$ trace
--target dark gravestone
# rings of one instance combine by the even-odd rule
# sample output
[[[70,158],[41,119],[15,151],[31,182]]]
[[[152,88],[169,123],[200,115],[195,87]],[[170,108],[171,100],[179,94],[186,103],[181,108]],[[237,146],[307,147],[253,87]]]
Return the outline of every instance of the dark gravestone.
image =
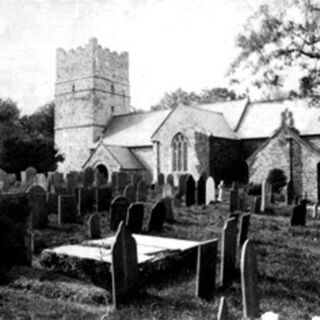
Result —
[[[86,167],[84,171],[84,188],[91,188],[93,185],[95,178],[95,172],[93,168],[91,167]]]
[[[71,171],[66,175],[67,189],[68,194],[74,194],[77,186],[78,177],[77,172],[73,171]]]
[[[101,237],[100,223],[100,219],[98,214],[94,213],[89,218],[88,225],[89,223],[89,235],[90,239],[100,239]]]
[[[139,202],[143,202],[147,201],[148,189],[146,183],[142,180],[138,182],[137,187],[137,201]]]
[[[46,199],[46,194],[33,194],[30,198],[30,202],[32,218],[32,225],[34,229],[39,229],[47,227],[48,223],[48,207]]]
[[[159,173],[158,177],[158,181],[157,181],[160,187],[163,186],[165,182],[165,178],[163,173]]]
[[[241,216],[240,223],[238,241],[238,246],[241,247],[247,239],[248,235],[249,228],[250,222],[250,218],[251,214],[245,214]]]
[[[76,221],[77,215],[77,211],[76,202],[74,196],[70,195],[59,195],[58,200],[58,224],[69,223],[75,223]]]
[[[123,195],[126,199],[128,203],[134,203],[136,200],[136,191],[134,187],[134,186],[129,184],[125,187]]]
[[[181,197],[177,192],[173,198],[173,203],[174,207],[179,208],[181,207],[181,201],[182,203]]]
[[[153,207],[151,211],[148,227],[148,231],[150,232],[154,231],[158,232],[162,231],[163,227],[163,224],[165,220],[166,210],[164,202],[158,201]]]
[[[118,196],[112,200],[110,207],[110,230],[115,231],[118,227],[120,222],[124,220],[125,220],[129,204],[126,199],[122,196]]]
[[[223,228],[222,238],[221,261],[221,282],[223,287],[232,283],[236,273],[236,260],[237,238],[237,222],[235,218],[227,220]]]
[[[189,175],[186,181],[186,190],[185,199],[186,205],[187,207],[191,206],[195,204],[195,181],[192,175]]]
[[[34,178],[37,174],[37,170],[33,167],[29,167],[25,170],[26,176],[26,182],[27,186],[29,186],[33,184],[34,180]]]
[[[52,190],[48,189],[58,194],[63,194],[63,192],[60,192],[60,189],[64,189],[65,187],[63,176],[63,174],[58,172],[54,172],[51,177],[51,188]]]
[[[58,212],[58,195],[54,193],[47,192],[46,197],[46,199],[48,207],[48,212],[50,213],[57,214]]]
[[[186,181],[188,177],[188,174],[182,174],[179,178],[178,192],[182,197],[185,196],[186,190]]]
[[[174,179],[173,174],[168,174],[167,177],[166,182],[172,186],[173,188],[174,186]]]
[[[230,212],[234,212],[234,211],[238,210],[239,206],[239,193],[238,189],[231,189],[230,192],[230,199],[229,208]]]
[[[256,257],[255,246],[251,240],[246,240],[243,246],[241,254],[241,260],[240,264],[241,272],[241,283],[243,306],[243,319],[256,319],[260,318],[259,311],[259,301],[258,282],[258,278]]]
[[[205,197],[206,193],[206,181],[204,177],[202,176],[201,175],[197,182],[197,205],[204,205],[206,201]]]
[[[78,215],[80,215],[88,213],[95,211],[95,193],[96,189],[94,188],[87,189],[83,188],[78,188],[77,190],[77,194],[76,199]]]
[[[126,222],[127,227],[131,233],[141,233],[143,223],[144,213],[144,205],[141,203],[134,203],[129,206],[127,213]]]
[[[95,188],[95,198],[96,208],[98,212],[108,211],[110,207],[110,205],[112,198],[112,191],[110,187],[105,186],[103,187]]]
[[[137,293],[139,273],[138,266],[137,247],[135,239],[131,235],[124,222],[121,222],[116,235],[114,245],[113,243],[111,251],[112,265],[111,269],[112,279],[112,287],[113,303],[116,310],[120,305],[125,303],[127,299],[131,297]]]
[[[290,180],[287,185],[287,203],[288,205],[293,204],[295,196],[294,186],[292,181]]]
[[[164,203],[165,207],[165,221],[172,223],[174,220],[174,215],[172,205],[172,198],[170,197],[166,197],[160,200],[160,201]]]
[[[255,196],[253,202],[253,213],[261,213],[261,196]]]
[[[306,220],[307,202],[306,200],[302,200],[300,204],[293,207],[291,216],[291,220],[290,222],[291,226],[305,226],[306,224]]]
[[[196,282],[196,296],[207,300],[212,299],[215,291],[216,285],[215,283],[216,279],[217,250],[218,240],[215,239],[202,243],[198,247],[197,265]]]
[[[124,193],[123,192],[126,187],[130,182],[130,177],[126,174],[128,173],[122,172],[118,172],[117,177],[117,185],[116,190],[118,194]]]

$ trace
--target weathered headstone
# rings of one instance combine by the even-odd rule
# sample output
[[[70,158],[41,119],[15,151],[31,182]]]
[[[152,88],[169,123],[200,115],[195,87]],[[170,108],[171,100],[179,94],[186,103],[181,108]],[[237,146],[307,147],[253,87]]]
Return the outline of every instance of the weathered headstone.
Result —
[[[236,261],[237,239],[237,222],[235,218],[227,220],[223,228],[222,238],[221,259],[221,282],[223,287],[224,287],[232,282],[235,276],[236,268]]]
[[[261,203],[261,212],[264,212],[270,207],[271,203],[271,186],[267,180],[265,180],[262,182],[262,186]]]
[[[130,184],[125,187],[123,195],[126,199],[128,203],[134,203],[136,200],[136,191],[133,185]]]
[[[291,218],[290,222],[291,226],[305,226],[306,224],[306,207],[307,201],[305,200],[301,200],[300,204],[297,205],[293,207],[292,212]]]
[[[163,173],[159,173],[158,176],[158,180],[157,181],[160,187],[164,185],[165,181],[165,178]]]
[[[206,183],[205,178],[201,175],[198,180],[197,183],[197,205],[199,205],[200,206],[205,204],[206,200],[205,195],[206,197]]]
[[[112,191],[110,187],[106,186],[102,186],[98,188],[95,188],[95,198],[96,208],[98,212],[101,212],[109,210],[111,201],[112,199]]]
[[[162,198],[160,201],[164,203],[165,207],[165,221],[172,223],[174,220],[174,214],[172,206],[172,198],[170,197],[164,197],[166,198]]]
[[[225,181],[221,180],[218,186],[218,197],[217,201],[219,202],[223,202],[223,194],[224,188],[223,190],[224,186],[224,182]]]
[[[29,191],[30,204],[31,208],[32,220],[32,225],[34,229],[39,229],[47,227],[48,223],[48,207],[46,199],[46,193],[32,193],[32,189],[31,192]],[[35,190],[35,187],[30,188]]]
[[[126,221],[126,225],[130,232],[133,233],[141,233],[143,223],[144,213],[144,207],[143,203],[132,203],[129,207],[127,213]]]
[[[147,201],[148,192],[148,188],[146,184],[143,180],[140,180],[137,185],[137,201],[139,202],[143,202]]]
[[[69,223],[75,223],[76,221],[77,215],[77,211],[76,202],[74,196],[70,195],[59,195],[58,198],[58,224]]]
[[[25,171],[21,171],[20,174],[21,181],[21,185],[24,189],[27,185],[27,176]],[[1,180],[1,176],[0,179],[0,181],[2,181],[4,180]]]
[[[186,190],[185,199],[186,205],[187,207],[191,206],[195,204],[195,191],[196,193],[195,186],[195,181],[192,175],[189,175],[186,181]]]
[[[241,216],[240,223],[239,231],[238,244],[239,247],[243,247],[242,246],[247,239],[248,235],[251,214],[245,214]]]
[[[228,320],[229,318],[229,316],[227,304],[224,296],[220,300],[219,308],[218,311],[217,320]]]
[[[46,195],[46,199],[48,206],[48,212],[51,213],[57,214],[58,212],[58,195],[54,193],[47,192]]]
[[[241,254],[241,261],[240,265],[241,271],[241,282],[243,305],[243,319],[256,319],[260,318],[259,313],[259,302],[258,281],[257,264],[256,259],[256,255],[254,243],[250,240],[246,240],[243,246]]]
[[[172,186],[170,187],[174,187],[174,178],[173,174],[168,174],[167,177],[166,182]]]
[[[154,231],[158,232],[162,231],[163,227],[163,224],[165,220],[166,210],[164,202],[158,201],[153,207],[151,211],[151,212],[148,225],[148,231],[150,232]]]
[[[137,293],[139,275],[138,264],[137,247],[135,239],[131,235],[124,222],[121,222],[115,237],[115,241],[112,246],[111,252],[112,262],[112,266],[111,270],[112,276],[112,286],[113,304],[116,309],[130,297]]]
[[[179,208],[181,207],[181,202],[182,202],[181,197],[178,192],[173,198],[173,203],[174,207]]]
[[[94,188],[86,189],[88,188],[77,188],[76,190],[77,194],[76,199],[78,216],[79,215],[95,211],[95,195],[96,189]]]
[[[51,175],[52,183],[52,190],[49,191],[53,192],[54,191],[56,193],[61,194],[60,188],[61,189],[65,187],[63,176],[63,174],[58,172],[54,172],[52,176]]]
[[[84,173],[84,188],[91,188],[93,185],[95,178],[95,172],[93,168],[89,166],[90,167],[85,168]]]
[[[66,178],[68,194],[74,194],[78,184],[78,175],[76,171],[69,171],[71,172],[67,173]]]
[[[313,219],[317,219],[318,216],[319,202],[316,201],[312,207],[312,217]]]
[[[261,196],[255,196],[253,201],[252,208],[253,213],[261,213]]]
[[[123,193],[123,192],[126,187],[130,182],[130,178],[126,172],[123,172],[121,171],[117,173],[117,181],[116,192],[119,194]]]
[[[293,203],[295,196],[295,192],[293,182],[294,181],[290,180],[287,185],[287,203],[288,205],[293,204]]]
[[[28,186],[32,185],[34,181],[34,177],[36,176],[37,172],[37,170],[33,167],[29,167],[25,170],[26,176],[26,185]]]
[[[211,203],[216,201],[215,188],[215,183],[213,178],[212,177],[208,177],[206,183],[206,204],[209,205]]]
[[[183,174],[179,177],[178,192],[183,198],[185,196],[186,188],[186,179],[188,178],[188,174]]]
[[[214,239],[200,244],[198,247],[197,265],[196,282],[196,296],[208,300],[212,298],[214,294],[216,286],[215,282],[216,280],[216,275],[217,253],[217,248],[218,240]]]
[[[99,216],[97,213],[93,213],[95,214],[90,215],[88,223],[89,225],[89,235],[90,239],[100,239],[101,237],[100,220]]]
[[[173,196],[173,192],[172,187],[170,184],[166,183],[163,186],[162,193],[162,197],[171,197]]]
[[[122,196],[118,196],[112,200],[110,207],[110,230],[115,231],[118,227],[121,221],[125,220],[129,204],[126,199]]]
[[[238,210],[239,208],[239,190],[237,189],[232,188],[231,190],[230,188],[230,195],[229,210],[230,212],[234,212]]]

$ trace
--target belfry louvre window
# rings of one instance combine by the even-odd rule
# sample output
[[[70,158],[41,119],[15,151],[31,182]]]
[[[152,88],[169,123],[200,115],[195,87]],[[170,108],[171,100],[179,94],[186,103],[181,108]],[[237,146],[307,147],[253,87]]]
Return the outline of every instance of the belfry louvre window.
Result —
[[[188,169],[188,141],[186,137],[181,133],[178,133],[173,137],[171,145],[172,149],[172,171],[176,172],[187,171]]]

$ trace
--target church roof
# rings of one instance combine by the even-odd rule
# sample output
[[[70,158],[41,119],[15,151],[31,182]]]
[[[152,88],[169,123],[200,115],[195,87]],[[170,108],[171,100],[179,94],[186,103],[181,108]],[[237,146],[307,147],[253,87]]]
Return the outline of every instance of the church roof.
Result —
[[[105,131],[103,140],[104,144],[108,145],[125,146],[145,146],[152,145],[151,137],[156,130],[166,118],[171,110],[160,110],[162,111],[157,111],[141,113],[137,113],[114,116],[110,123],[108,125]]]
[[[282,112],[287,109],[292,112],[294,121],[294,126],[300,133],[300,135],[313,135],[320,134],[320,109],[315,107],[310,107],[307,99],[297,99],[291,100],[279,100],[263,102],[253,102],[248,105],[244,113],[240,124],[238,128],[237,133],[240,139],[263,138],[270,137],[280,125]]]

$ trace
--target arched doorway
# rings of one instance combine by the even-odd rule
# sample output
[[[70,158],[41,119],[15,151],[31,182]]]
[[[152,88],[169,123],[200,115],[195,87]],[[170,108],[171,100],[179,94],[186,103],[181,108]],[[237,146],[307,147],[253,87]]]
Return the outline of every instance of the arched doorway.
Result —
[[[98,164],[96,168],[98,175],[99,185],[104,185],[108,183],[109,175],[108,170],[106,166],[102,164]]]

